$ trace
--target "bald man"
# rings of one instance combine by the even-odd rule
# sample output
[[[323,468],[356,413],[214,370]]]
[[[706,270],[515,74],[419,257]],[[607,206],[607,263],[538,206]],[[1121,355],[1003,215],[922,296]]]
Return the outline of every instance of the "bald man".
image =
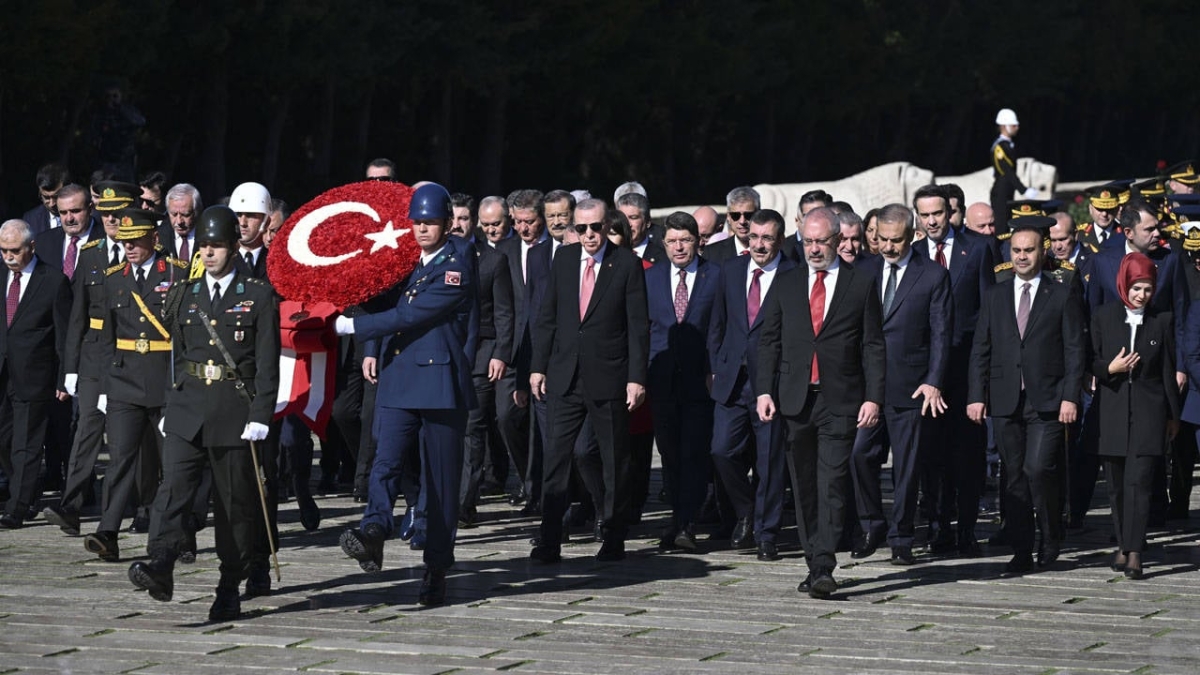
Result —
[[[1080,241],[1076,234],[1076,226],[1071,215],[1063,212],[1058,212],[1051,215],[1057,221],[1050,229],[1050,253],[1057,260],[1070,262],[1078,270],[1095,251],[1090,244]]]
[[[697,222],[699,235],[699,247],[701,251],[718,232],[718,212],[710,206],[701,206],[694,211],[692,215]]]
[[[981,235],[992,238],[995,234],[994,213],[992,208],[989,204],[982,202],[976,202],[967,208],[965,216],[965,224],[968,229]]]

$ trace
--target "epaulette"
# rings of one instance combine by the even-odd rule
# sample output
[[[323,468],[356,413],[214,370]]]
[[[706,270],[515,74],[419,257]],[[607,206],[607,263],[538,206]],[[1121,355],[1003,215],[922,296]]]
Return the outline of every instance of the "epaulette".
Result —
[[[105,277],[121,271],[128,265],[127,261],[118,264],[110,267],[105,270]]]
[[[1013,232],[1006,232],[996,236],[998,241],[1006,241],[1011,238]]]
[[[247,275],[248,276],[242,276],[240,280],[252,284],[261,286],[267,288],[272,288],[269,283],[261,279],[256,277],[252,277]]]
[[[81,247],[80,248],[81,251],[96,247],[100,244],[101,240],[99,239],[92,239]]]
[[[1091,224],[1089,223],[1082,223],[1077,225],[1076,230],[1077,232],[1081,232],[1085,233],[1090,232]]]
[[[166,256],[165,258],[167,262],[181,269],[188,269],[189,263],[186,261],[176,258],[172,256]]]
[[[994,273],[998,273],[1013,268],[1013,262],[1005,262],[1000,264],[999,264],[994,267]]]
[[[159,253],[164,252],[165,248],[161,242],[156,242],[154,248],[155,251]]]
[[[1069,261],[1065,260],[1061,260],[1057,262],[1057,268],[1069,271],[1075,271],[1076,267],[1074,264]]]

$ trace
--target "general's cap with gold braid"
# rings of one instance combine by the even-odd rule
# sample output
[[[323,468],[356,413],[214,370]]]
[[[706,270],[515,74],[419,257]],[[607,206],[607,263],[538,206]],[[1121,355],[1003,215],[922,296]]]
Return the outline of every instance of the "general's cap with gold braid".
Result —
[[[116,212],[119,222],[117,234],[113,238],[117,241],[129,241],[138,239],[153,233],[156,228],[158,215],[151,211],[141,209],[127,208]]]
[[[1105,210],[1116,209],[1120,205],[1118,189],[1113,186],[1105,184],[1087,189],[1088,198],[1091,205],[1099,209]]]
[[[1118,195],[1118,201],[1120,205],[1126,204],[1132,196],[1132,191],[1131,186],[1137,179],[1120,179],[1109,182],[1106,186],[1114,189]]]
[[[1166,195],[1166,187],[1164,181],[1160,178],[1153,178],[1147,180],[1135,183],[1131,185],[1132,190],[1145,199],[1151,199],[1160,198]]]
[[[95,205],[96,210],[109,212],[114,211],[132,206],[140,198],[141,192],[140,187],[134,184],[116,181],[103,181],[96,183],[93,187],[98,196]]]
[[[1178,207],[1173,211],[1182,232],[1183,248],[1190,253],[1200,251],[1200,205],[1187,205]]]
[[[1009,203],[1011,214],[1010,218],[1016,218],[1028,216],[1043,216],[1047,215],[1042,200],[1018,200]]]
[[[1194,160],[1186,160],[1169,167],[1165,171],[1165,175],[1169,178],[1178,182],[1189,185],[1194,185],[1200,183],[1200,175],[1197,175]]]

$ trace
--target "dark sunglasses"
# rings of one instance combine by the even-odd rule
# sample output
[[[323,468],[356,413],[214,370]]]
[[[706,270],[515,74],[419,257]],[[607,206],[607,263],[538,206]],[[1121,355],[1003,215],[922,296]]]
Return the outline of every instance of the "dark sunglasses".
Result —
[[[604,222],[602,221],[590,223],[591,224],[577,223],[574,225],[574,229],[577,234],[582,235],[586,233],[588,229],[595,233],[601,233],[604,228]]]
[[[744,218],[748,220],[752,216],[754,212],[734,212],[732,211],[727,213],[727,219],[734,221],[740,220]]]

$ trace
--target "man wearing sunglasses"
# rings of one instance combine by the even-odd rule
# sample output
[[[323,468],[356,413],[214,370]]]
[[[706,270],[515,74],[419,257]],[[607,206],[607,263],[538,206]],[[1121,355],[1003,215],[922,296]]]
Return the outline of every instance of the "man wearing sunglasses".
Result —
[[[750,255],[750,217],[760,208],[761,198],[757,191],[747,185],[733,189],[728,194],[726,200],[726,222],[729,226],[732,236],[713,243],[705,247],[703,254],[706,259],[715,262],[720,262],[739,255]]]
[[[624,469],[629,463],[628,414],[642,403],[645,391],[649,345],[649,325],[643,264],[630,250],[608,244],[607,205],[601,200],[585,199],[576,206],[574,227],[581,243],[560,247],[548,276],[544,297],[534,326],[530,386],[535,398],[548,400],[549,438],[544,455],[543,501],[539,543],[531,550],[531,558],[544,564],[561,560],[562,519],[567,507],[572,451],[585,418],[591,421],[600,450],[605,488],[601,514],[602,544],[596,559],[613,562],[625,558],[625,539],[634,504]]]

